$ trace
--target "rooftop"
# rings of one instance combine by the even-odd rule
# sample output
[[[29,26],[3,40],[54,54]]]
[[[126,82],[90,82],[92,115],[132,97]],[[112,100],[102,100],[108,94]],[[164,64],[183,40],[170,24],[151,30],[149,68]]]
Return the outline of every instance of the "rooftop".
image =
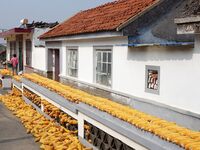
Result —
[[[27,24],[27,28],[52,28],[56,26],[57,24],[58,26],[58,22],[49,23],[41,21],[42,22],[37,22],[33,21],[32,23]]]
[[[68,19],[51,30],[40,36],[41,39],[71,35],[75,35],[79,34],[90,33],[108,31],[115,31],[121,26],[137,16],[145,12],[145,10],[149,9],[155,4],[159,2],[161,0],[120,0],[112,2],[87,10],[83,11],[82,11],[73,16],[69,19]]]

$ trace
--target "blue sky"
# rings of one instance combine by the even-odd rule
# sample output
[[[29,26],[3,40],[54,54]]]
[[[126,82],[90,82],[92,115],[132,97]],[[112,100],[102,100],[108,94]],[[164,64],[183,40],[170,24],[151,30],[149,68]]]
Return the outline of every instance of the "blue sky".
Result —
[[[24,18],[28,18],[29,22],[36,21],[41,21],[52,22],[59,21],[59,22],[63,21],[78,12],[82,10],[84,10],[90,8],[109,2],[114,1],[112,0],[0,0],[0,29],[9,29],[14,27],[18,27],[20,24],[20,20]],[[1,38],[0,40],[0,44],[2,42]]]

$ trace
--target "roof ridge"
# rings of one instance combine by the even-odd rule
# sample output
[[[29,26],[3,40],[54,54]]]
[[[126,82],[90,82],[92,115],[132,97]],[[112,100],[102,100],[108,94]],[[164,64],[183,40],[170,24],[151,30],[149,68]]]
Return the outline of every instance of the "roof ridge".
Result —
[[[127,1],[125,0],[115,0],[112,2],[108,2],[95,7],[84,10],[80,11],[81,12],[85,12],[90,11],[95,9],[104,7],[110,5],[115,4],[113,3],[118,3],[120,1]]]

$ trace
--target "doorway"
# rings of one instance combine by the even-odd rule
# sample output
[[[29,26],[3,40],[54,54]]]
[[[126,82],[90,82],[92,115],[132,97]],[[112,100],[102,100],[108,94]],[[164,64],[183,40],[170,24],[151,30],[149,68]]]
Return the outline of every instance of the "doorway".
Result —
[[[48,49],[48,73],[49,73],[48,77],[54,80],[59,81],[60,79],[59,75],[60,73],[60,58],[59,60],[60,56],[60,52],[59,49]]]

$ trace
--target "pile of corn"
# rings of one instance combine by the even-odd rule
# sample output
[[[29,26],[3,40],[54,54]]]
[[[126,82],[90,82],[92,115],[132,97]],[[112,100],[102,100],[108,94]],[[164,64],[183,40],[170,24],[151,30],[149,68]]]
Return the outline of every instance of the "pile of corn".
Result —
[[[59,124],[68,129],[69,128],[71,127],[69,126],[78,126],[78,124],[77,120],[74,119],[70,116],[63,112],[58,108],[47,101],[43,99],[39,96],[36,94],[25,88],[24,87],[23,94],[24,96],[30,100],[36,105],[37,105],[40,109],[42,104],[44,108],[44,113],[48,115],[53,119],[59,123]],[[73,134],[77,135],[78,134],[78,130],[73,130]]]
[[[90,134],[91,130],[90,126],[86,123],[84,123],[84,135],[88,142],[91,143],[92,143],[92,141],[90,136],[91,132]]]
[[[21,82],[22,76],[23,75],[15,75],[14,74],[13,79],[19,82]]]
[[[76,137],[69,131],[64,128],[60,126],[58,126],[52,121],[47,120],[45,117],[40,114],[29,105],[26,104],[18,94],[19,93],[11,92],[13,93],[8,95],[2,96],[0,96],[0,99],[9,110],[13,111],[13,114],[20,118],[20,119],[23,124],[27,129],[27,133],[30,133],[34,135],[35,139],[36,142],[40,142],[41,144],[40,148],[46,150],[86,150]]]
[[[15,87],[14,87],[11,92],[10,95],[18,97],[22,97],[22,91],[21,91]]]
[[[46,100],[42,100],[41,104],[44,106],[44,110],[45,114],[49,115],[49,116],[55,120],[61,125],[67,128],[69,128],[69,126],[78,126],[78,121],[62,111],[58,108],[47,101]],[[88,125],[84,125],[84,128],[86,132],[86,136],[89,136],[89,133],[90,129]],[[79,130],[70,131],[74,134],[77,135],[78,131]]]
[[[42,77],[34,73],[30,74],[24,74],[23,77],[32,81],[40,85],[49,89],[50,90],[55,92],[72,102],[77,103],[78,103],[80,98],[82,98],[78,96],[80,95],[81,97],[81,93],[79,94],[77,90],[70,88],[72,87],[66,86],[58,82]],[[46,83],[45,81],[46,79]],[[75,92],[77,93],[74,93]]]
[[[44,112],[52,118],[55,119],[59,117],[60,113],[60,109],[55,106],[51,104],[47,101],[46,100],[42,100],[41,103],[42,104],[44,108]]]
[[[1,69],[0,72],[1,75],[3,76],[7,75],[11,76],[12,74],[10,70],[6,69]]]
[[[37,95],[29,90],[25,88],[24,87],[23,94],[23,95],[27,98],[33,102],[31,103],[33,103],[39,107],[40,109],[41,105],[41,100],[42,100],[40,96]]]
[[[131,108],[127,106],[122,105],[107,99],[91,95],[87,93],[80,90],[75,89],[71,87],[49,79],[43,77],[36,74],[25,74],[24,77],[32,81],[33,82],[45,87],[51,90],[52,91],[56,92],[67,99],[75,103],[82,102],[94,107],[100,110],[108,113],[116,117],[133,125],[138,128],[152,133],[167,141],[174,143],[186,149],[199,150],[200,150],[200,132],[192,131],[186,128],[179,126],[176,124],[147,114]]]
[[[42,100],[42,104],[44,107],[44,112],[52,118],[56,120],[59,124],[67,128],[69,128],[69,126],[78,126],[78,124],[77,120],[76,120],[70,116],[60,110],[60,109],[46,101],[47,100]],[[73,132],[72,130],[73,134],[77,135],[78,134],[78,130],[74,130]]]

